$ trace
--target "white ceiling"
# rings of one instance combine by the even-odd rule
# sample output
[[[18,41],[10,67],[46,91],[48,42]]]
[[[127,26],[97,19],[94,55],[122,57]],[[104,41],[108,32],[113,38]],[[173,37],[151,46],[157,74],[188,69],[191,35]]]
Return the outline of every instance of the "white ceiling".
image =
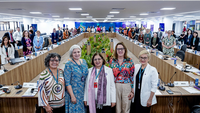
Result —
[[[10,16],[21,16],[19,17],[25,16],[34,17],[47,18],[51,19],[53,15],[59,15],[61,20],[65,17],[70,17],[69,21],[70,20],[76,21],[76,19],[87,21],[94,21],[85,17],[87,16],[81,16],[81,14],[77,14],[76,12],[83,12],[87,13],[91,16],[98,21],[103,21],[112,9],[113,8],[125,8],[125,10],[121,10],[120,9],[119,14],[114,14],[114,18],[113,16],[112,19],[108,19],[108,21],[113,21],[121,19],[121,21],[131,20],[135,20],[145,18],[155,17],[168,16],[174,17],[174,14],[192,15],[195,16],[200,19],[200,13],[199,9],[200,1],[185,1],[161,0],[147,1],[139,0],[141,1],[133,0],[129,0],[125,1],[121,0],[115,1],[112,0],[108,1],[102,0],[104,1],[90,0],[56,0],[58,1],[52,0],[33,0],[20,0],[1,0],[0,3],[0,15],[13,14]],[[165,11],[159,10],[164,7],[174,7],[177,9],[170,11]],[[82,11],[70,11],[69,8],[82,8]],[[31,14],[28,12],[42,12],[42,14],[36,15]],[[143,16],[139,15],[141,13],[148,13],[150,14],[146,16]],[[176,20],[185,19],[183,16],[178,17],[180,18],[175,18]],[[136,16],[136,18],[128,18],[131,16]],[[150,12],[157,12],[155,13],[149,13]],[[1,15],[0,18],[2,18]]]

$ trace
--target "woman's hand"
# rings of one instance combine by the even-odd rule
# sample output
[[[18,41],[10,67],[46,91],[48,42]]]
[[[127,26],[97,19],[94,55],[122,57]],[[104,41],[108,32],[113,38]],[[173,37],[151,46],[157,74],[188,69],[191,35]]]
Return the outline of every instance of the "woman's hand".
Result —
[[[115,103],[111,103],[111,108],[115,106],[117,104]]]
[[[84,105],[87,106],[87,101],[84,101]]]
[[[47,113],[54,113],[52,111],[53,109],[48,105],[44,107],[46,108],[45,109]]]
[[[5,59],[8,61],[11,59],[8,57]]]
[[[134,96],[134,95],[131,91],[128,96],[129,100],[131,100]]]
[[[195,47],[192,47],[192,49],[193,51]]]
[[[56,40],[53,41],[56,42]]]
[[[71,98],[71,102],[74,104],[76,104],[76,97],[75,96]]]
[[[148,99],[147,103],[147,107],[150,107],[152,103],[152,99]]]

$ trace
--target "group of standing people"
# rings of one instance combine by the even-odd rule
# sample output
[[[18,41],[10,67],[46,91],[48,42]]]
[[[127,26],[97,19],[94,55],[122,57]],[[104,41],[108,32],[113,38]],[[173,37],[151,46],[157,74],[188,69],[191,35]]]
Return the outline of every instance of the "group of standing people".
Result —
[[[20,32],[20,28],[18,27],[16,28],[16,32],[13,33],[13,29],[11,29],[7,32],[4,35],[2,39],[2,43],[1,45],[0,52],[2,64],[6,64],[10,61],[9,60],[14,58],[18,56],[15,56],[16,52],[17,46],[23,46],[23,55],[25,56],[31,54],[31,53],[34,49],[35,52],[42,50],[43,42],[43,38],[44,37],[40,36],[40,31],[36,31],[37,35],[35,37],[35,33],[33,33],[33,30],[26,31],[28,30],[23,31],[23,33]]]
[[[58,68],[59,63],[61,59],[60,55],[56,53],[51,53],[45,58],[45,62],[46,70],[41,74],[38,87],[38,104],[44,108],[46,113],[55,113],[59,112],[72,113],[115,113],[130,113],[128,112],[149,113],[150,111],[150,107],[156,103],[155,92],[157,88],[158,76],[157,69],[148,64],[151,56],[149,52],[145,50],[141,51],[139,55],[139,59],[141,64],[134,65],[133,60],[126,55],[128,51],[125,45],[121,42],[116,45],[114,53],[114,58],[109,61],[109,67],[105,66],[106,62],[102,55],[99,53],[94,54],[91,60],[92,68],[88,69],[87,63],[84,59],[80,59],[81,55],[81,50],[80,46],[76,45],[72,46],[69,51],[69,55],[70,59],[65,65],[64,71]]]
[[[195,50],[200,51],[200,38],[198,36],[198,32],[194,31],[193,33],[191,29],[186,29],[188,30],[181,32],[183,33],[179,36],[179,38],[180,36],[179,41],[182,41],[180,42],[187,45],[187,49],[188,48]],[[184,33],[187,32],[186,34]]]
[[[88,33],[92,32],[91,33],[99,32],[106,33],[106,31],[114,33],[114,30],[113,25],[111,28],[110,26],[108,30],[107,31],[105,25],[104,27],[100,26],[94,27],[95,26],[91,27],[93,26],[88,26],[88,28],[87,29],[83,29],[83,32],[90,32]]]

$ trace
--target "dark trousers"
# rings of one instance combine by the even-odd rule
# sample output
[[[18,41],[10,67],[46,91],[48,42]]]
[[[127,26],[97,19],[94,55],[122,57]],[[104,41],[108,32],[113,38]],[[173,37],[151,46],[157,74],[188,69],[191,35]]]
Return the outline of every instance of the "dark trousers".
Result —
[[[18,40],[18,42],[17,46],[21,46],[22,45],[20,40],[19,42]]]
[[[53,108],[53,113],[65,113],[65,105],[59,108]],[[46,113],[47,113],[45,109],[44,111]]]
[[[112,113],[112,109],[111,106],[103,106],[103,109],[97,109],[96,107],[96,113]],[[91,113],[89,111],[89,106],[87,106],[87,113]]]

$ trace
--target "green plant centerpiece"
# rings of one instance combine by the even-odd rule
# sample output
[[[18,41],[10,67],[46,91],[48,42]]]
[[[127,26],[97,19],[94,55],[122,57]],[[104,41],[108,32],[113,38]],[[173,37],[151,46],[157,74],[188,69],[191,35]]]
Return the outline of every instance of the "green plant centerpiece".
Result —
[[[106,66],[110,66],[109,65],[108,63],[111,58],[113,58],[113,51],[114,50],[110,49],[110,40],[108,36],[105,36],[105,34],[101,34],[94,36],[88,38],[86,43],[83,43],[82,48],[81,46],[82,50],[82,51],[81,55],[82,53],[81,59],[85,59],[87,63],[88,67],[88,68],[92,67],[91,60],[92,62],[92,57],[96,52],[101,53],[103,48],[104,48],[104,49],[106,53]],[[91,52],[88,56],[87,53],[87,45],[89,41],[91,48]],[[96,39],[96,42],[93,40]]]

